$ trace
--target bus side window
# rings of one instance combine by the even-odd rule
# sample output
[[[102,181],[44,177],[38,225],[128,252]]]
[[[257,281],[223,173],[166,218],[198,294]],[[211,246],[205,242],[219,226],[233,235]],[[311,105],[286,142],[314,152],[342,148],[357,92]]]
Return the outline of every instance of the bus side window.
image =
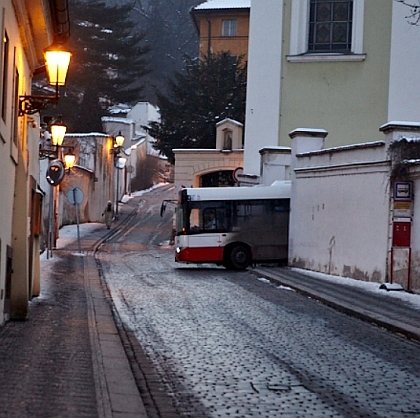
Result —
[[[206,208],[203,212],[203,221],[204,229],[207,230],[227,231],[228,226],[227,217],[227,209],[223,207],[218,207],[216,208]]]

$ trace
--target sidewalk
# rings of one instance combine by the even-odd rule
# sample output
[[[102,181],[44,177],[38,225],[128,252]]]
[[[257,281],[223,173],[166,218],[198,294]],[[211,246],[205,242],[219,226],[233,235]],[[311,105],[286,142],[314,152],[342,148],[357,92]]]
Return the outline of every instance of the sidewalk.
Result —
[[[285,267],[263,266],[258,266],[258,268],[248,270],[262,279],[268,280],[278,286],[285,286],[311,298],[315,299],[335,309],[340,311],[407,337],[414,340],[420,341],[420,295],[412,294],[404,291],[386,290],[380,288],[381,284],[377,283],[372,283],[303,270]]]
[[[41,295],[31,301],[27,321],[9,321],[0,330],[0,417],[55,417],[146,418],[147,414],[137,387],[112,314],[112,306],[99,276],[92,246],[114,230],[131,210],[130,205],[121,208],[121,216],[109,232],[103,224],[87,224],[79,227],[89,229],[89,235],[81,239],[81,253],[77,241],[71,240],[68,245],[65,236],[57,241],[58,248],[48,260],[43,255],[41,261]]]

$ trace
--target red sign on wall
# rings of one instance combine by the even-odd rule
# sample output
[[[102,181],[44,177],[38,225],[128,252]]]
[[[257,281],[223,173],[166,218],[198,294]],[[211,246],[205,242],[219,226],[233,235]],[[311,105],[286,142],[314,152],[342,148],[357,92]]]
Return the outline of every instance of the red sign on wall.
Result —
[[[411,222],[394,222],[393,225],[393,238],[392,245],[396,247],[410,247],[411,241]]]

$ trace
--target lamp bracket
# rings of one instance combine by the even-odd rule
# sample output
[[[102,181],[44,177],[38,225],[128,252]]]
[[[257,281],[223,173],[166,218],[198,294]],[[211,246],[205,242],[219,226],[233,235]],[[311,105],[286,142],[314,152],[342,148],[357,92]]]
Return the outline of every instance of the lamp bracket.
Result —
[[[56,149],[46,148],[40,148],[39,151],[39,160],[47,158],[50,159],[56,159],[58,154]]]
[[[55,95],[48,95],[30,96],[25,95],[19,97],[19,116],[27,115],[31,115],[36,113],[43,109],[49,104],[57,104],[59,98],[58,93]]]

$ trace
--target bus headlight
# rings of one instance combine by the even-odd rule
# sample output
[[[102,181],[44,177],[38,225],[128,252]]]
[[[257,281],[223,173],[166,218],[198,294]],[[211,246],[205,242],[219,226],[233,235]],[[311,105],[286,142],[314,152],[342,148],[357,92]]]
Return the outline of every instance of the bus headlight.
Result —
[[[180,247],[176,247],[176,250],[175,250],[178,255],[181,251],[181,248]]]

